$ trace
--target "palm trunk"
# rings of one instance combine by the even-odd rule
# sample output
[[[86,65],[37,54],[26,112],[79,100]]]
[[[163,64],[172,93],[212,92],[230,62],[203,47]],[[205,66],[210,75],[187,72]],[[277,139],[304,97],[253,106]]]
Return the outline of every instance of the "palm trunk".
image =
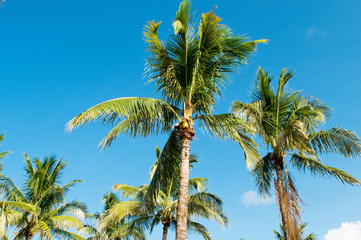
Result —
[[[277,200],[279,207],[280,214],[283,228],[283,233],[285,240],[288,240],[287,236],[288,230],[288,224],[286,220],[286,216],[285,207],[283,201],[285,197],[285,191],[283,183],[283,162],[282,158],[280,158],[276,157],[274,160],[276,172],[276,182],[277,186],[275,186],[276,196],[277,194]]]
[[[190,142],[191,138],[182,134],[181,140],[182,140],[181,158],[180,169],[179,184],[178,201],[177,212],[176,235],[176,240],[187,240],[187,228],[188,206],[188,199],[189,177],[189,168],[190,146]]]
[[[170,224],[169,222],[168,222],[164,224],[163,227],[163,236],[162,240],[167,240],[168,229]]]

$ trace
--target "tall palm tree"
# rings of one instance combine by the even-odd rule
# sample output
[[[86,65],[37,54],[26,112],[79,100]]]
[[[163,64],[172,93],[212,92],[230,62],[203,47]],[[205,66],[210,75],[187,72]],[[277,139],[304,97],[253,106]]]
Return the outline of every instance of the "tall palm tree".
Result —
[[[316,240],[316,237],[314,233],[308,234],[309,235],[305,236],[305,229],[307,225],[306,223],[301,223],[303,224],[299,225],[297,229],[298,237],[296,240]],[[273,231],[277,240],[286,240],[283,233],[283,227],[281,224],[280,227],[281,231],[279,232],[275,231],[275,230]]]
[[[6,225],[3,228],[10,226],[16,228],[14,240],[22,239],[29,240],[37,236],[43,239],[49,239],[56,237],[70,239],[85,239],[69,230],[71,229],[79,230],[82,226],[81,219],[87,212],[85,204],[77,201],[72,201],[65,204],[65,196],[69,191],[72,186],[81,180],[74,180],[63,186],[59,185],[61,177],[67,164],[66,161],[58,160],[54,156],[46,158],[42,160],[35,158],[32,163],[25,153],[26,163],[25,169],[26,177],[23,192],[14,184],[10,178],[0,175],[0,189],[2,196],[2,201],[0,201],[1,214],[6,219],[1,223]]]
[[[344,183],[359,186],[360,182],[345,172],[321,163],[319,155],[323,153],[335,153],[347,157],[359,157],[361,153],[361,147],[360,140],[354,132],[335,127],[328,130],[320,130],[321,125],[325,123],[331,110],[317,99],[304,97],[299,91],[294,92],[286,89],[285,85],[293,75],[283,69],[279,78],[278,87],[275,92],[271,87],[271,77],[259,67],[255,89],[251,93],[254,100],[250,103],[234,102],[232,108],[234,113],[251,124],[264,143],[271,151],[258,161],[253,170],[256,185],[261,193],[269,195],[272,181],[274,181],[275,190],[284,232],[285,239],[297,239],[297,228],[301,219],[300,212],[300,198],[288,169],[287,161],[295,168],[301,172],[308,171],[313,174],[337,179]]]
[[[10,151],[7,151],[0,153],[0,160],[6,157],[7,155],[7,154],[11,153]],[[1,144],[1,143],[4,139],[4,133],[3,133],[1,134],[0,135],[0,146]],[[1,172],[3,168],[1,162],[0,165],[0,172]]]
[[[245,135],[249,130],[246,124],[230,114],[212,115],[217,98],[221,97],[221,90],[230,80],[227,75],[245,63],[248,56],[255,50],[257,44],[266,40],[250,41],[242,35],[234,35],[230,28],[220,23],[221,19],[212,11],[201,16],[197,29],[192,17],[190,1],[184,0],[180,5],[173,24],[174,32],[166,42],[159,40],[157,32],[161,22],[150,21],[145,27],[144,36],[148,46],[149,55],[146,70],[150,77],[149,82],[155,82],[157,90],[161,92],[161,99],[133,97],[118,98],[101,103],[85,111],[74,118],[67,124],[67,129],[71,131],[76,127],[100,119],[106,124],[116,125],[105,137],[100,144],[104,147],[109,146],[118,135],[127,134],[134,137],[139,136],[143,137],[161,132],[175,132],[181,141],[181,159],[179,193],[179,201],[177,213],[177,240],[186,240],[189,166],[190,143],[195,134],[194,125],[196,120],[210,135],[217,136],[223,139],[232,139],[238,141],[245,151],[248,161],[257,158],[257,153],[252,140]]]
[[[178,196],[179,173],[175,172],[172,177],[167,180],[166,184],[163,184],[157,192],[158,196],[153,204],[148,204],[144,207],[144,200],[148,190],[149,185],[144,185],[137,187],[133,187],[128,185],[122,184],[115,185],[115,190],[121,191],[122,199],[129,198],[129,201],[120,201],[114,197],[110,198],[117,203],[112,205],[111,208],[104,213],[100,220],[100,226],[104,228],[126,218],[130,219],[130,224],[131,228],[135,227],[139,229],[145,228],[149,228],[152,233],[154,226],[160,223],[163,225],[163,240],[167,240],[168,231],[171,226],[175,226],[177,219],[176,213],[178,202],[177,200]],[[199,233],[207,240],[211,239],[210,235],[205,226],[192,220],[199,217],[211,220],[215,220],[223,226],[228,225],[228,220],[222,209],[222,199],[216,195],[206,191],[206,187],[207,179],[203,178],[193,178],[189,180],[189,190],[193,193],[188,196],[188,229]],[[160,149],[156,147],[156,152],[158,159],[150,170],[150,177],[153,178],[155,170],[158,166],[161,153]],[[195,155],[190,155],[190,166],[193,167],[193,163],[197,162]]]

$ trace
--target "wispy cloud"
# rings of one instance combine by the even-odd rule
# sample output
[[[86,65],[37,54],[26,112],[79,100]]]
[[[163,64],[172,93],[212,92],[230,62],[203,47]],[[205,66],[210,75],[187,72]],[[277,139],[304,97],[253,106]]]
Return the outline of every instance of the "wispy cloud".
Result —
[[[248,191],[243,194],[242,195],[242,203],[247,206],[262,206],[274,203],[275,201],[274,197],[264,197],[257,194],[257,192],[251,190],[249,191]]]
[[[354,222],[346,222],[342,223],[340,228],[333,229],[329,230],[327,234],[324,236],[324,240],[360,240],[361,238],[361,221],[358,221]]]
[[[305,29],[305,35],[306,39],[310,39],[318,37],[326,37],[326,31],[312,27]]]

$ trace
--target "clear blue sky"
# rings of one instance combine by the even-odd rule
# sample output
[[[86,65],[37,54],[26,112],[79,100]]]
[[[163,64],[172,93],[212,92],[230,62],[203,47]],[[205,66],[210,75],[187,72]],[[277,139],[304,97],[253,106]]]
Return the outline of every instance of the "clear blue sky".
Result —
[[[24,159],[22,155],[25,151],[32,157],[41,157],[53,153],[69,161],[63,182],[78,178],[84,181],[72,189],[69,199],[76,198],[87,203],[91,212],[100,211],[102,207],[102,195],[117,183],[140,185],[148,182],[148,170],[155,159],[154,150],[155,145],[163,146],[166,136],[137,139],[122,136],[108,149],[102,152],[96,146],[109,129],[99,124],[89,125],[71,134],[65,132],[65,124],[78,113],[98,103],[112,98],[126,96],[158,96],[153,85],[144,85],[146,80],[143,76],[146,44],[142,41],[142,27],[150,20],[162,21],[159,33],[164,40],[173,31],[171,25],[180,1],[155,0],[151,1],[81,0],[73,1],[37,0],[29,1],[21,0],[15,1],[9,0],[0,12],[0,131],[6,131],[6,138],[0,151],[10,150],[14,151],[4,162],[4,173],[20,185],[24,176],[23,171]],[[227,1],[203,0],[193,0],[193,8],[198,14],[208,12],[217,4],[216,12],[237,34],[246,34],[253,39],[265,38],[270,40],[268,44],[260,46],[256,53],[238,73],[231,76],[233,82],[227,89],[216,109],[216,113],[226,112],[233,100],[248,101],[250,89],[258,66],[268,70],[277,77],[284,66],[296,72],[290,85],[293,89],[302,89],[305,93],[316,97],[333,107],[334,113],[327,127],[338,126],[354,130],[361,136],[360,86],[361,43],[361,2],[357,0],[338,1],[254,0],[231,0]],[[244,164],[243,154],[237,144],[210,138],[198,131],[192,146],[192,152],[199,155],[201,164],[192,171],[191,176],[209,178],[209,190],[224,198],[224,208],[231,221],[230,227],[225,230],[212,223],[206,223],[215,240],[243,238],[249,240],[273,239],[272,229],[278,229],[278,214],[276,204],[245,206],[242,202],[242,194],[255,189]],[[309,231],[315,232],[321,240],[330,228],[338,228],[342,222],[360,220],[361,189],[344,186],[336,181],[295,173],[297,186],[304,201],[304,220],[309,224]],[[361,180],[361,160],[345,160],[334,156],[324,156],[325,163],[344,169]],[[160,239],[160,225],[149,239]],[[199,235],[191,235],[189,239],[200,239]]]

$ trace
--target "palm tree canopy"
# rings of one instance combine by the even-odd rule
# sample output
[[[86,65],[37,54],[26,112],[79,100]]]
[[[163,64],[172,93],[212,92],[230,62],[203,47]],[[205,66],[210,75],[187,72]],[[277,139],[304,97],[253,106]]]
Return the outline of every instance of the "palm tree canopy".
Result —
[[[149,202],[147,192],[150,185],[145,185],[134,187],[124,184],[118,184],[114,186],[114,191],[120,191],[120,199],[113,194],[107,194],[105,197],[105,203],[113,202],[112,206],[106,210],[100,219],[99,225],[102,229],[106,229],[112,224],[128,219],[128,224],[130,228],[135,227],[139,229],[150,229],[151,232],[155,226],[160,223],[175,227],[178,192],[179,165],[173,165],[178,166],[178,170],[172,171],[174,175],[160,181],[161,185],[156,193],[158,195]],[[193,178],[189,180],[189,188],[191,193],[189,197],[188,213],[189,217],[188,226],[189,230],[200,233],[206,239],[211,239],[208,231],[203,225],[193,221],[192,218],[203,218],[216,221],[223,226],[227,226],[228,219],[222,209],[222,199],[216,195],[206,191],[207,179],[203,178]],[[155,173],[159,167],[159,161],[162,153],[158,147],[156,147],[156,153],[157,159],[151,169],[150,174],[151,178],[156,177]],[[190,168],[197,162],[196,155],[191,155]]]
[[[301,219],[301,210],[300,206],[301,200],[298,194],[293,180],[286,163],[287,158],[294,168],[302,172],[308,171],[312,174],[337,179],[343,183],[354,185],[360,185],[359,181],[346,172],[323,164],[319,155],[323,153],[335,153],[345,157],[355,158],[361,155],[361,141],[354,132],[336,127],[326,130],[321,130],[320,127],[325,124],[330,114],[330,108],[316,98],[307,97],[299,92],[288,89],[286,85],[294,74],[283,69],[279,77],[277,89],[271,88],[272,77],[259,67],[255,86],[251,93],[252,99],[251,103],[234,102],[232,108],[233,113],[250,124],[270,150],[263,158],[259,158],[257,163],[252,170],[256,185],[262,194],[269,195],[272,181],[277,181],[275,188],[283,224],[285,224],[284,233],[291,237],[297,234],[296,227]],[[276,180],[273,173],[276,172]]]
[[[55,156],[47,157],[42,160],[35,158],[32,162],[25,153],[25,167],[26,179],[24,183],[23,190],[21,190],[8,178],[2,175],[0,177],[0,188],[3,198],[0,202],[1,208],[1,214],[7,215],[7,219],[3,224],[7,226],[11,226],[16,228],[15,239],[31,239],[37,235],[44,239],[49,239],[56,237],[71,239],[85,239],[69,230],[72,229],[77,230],[81,229],[83,225],[81,221],[87,212],[86,206],[83,202],[73,201],[66,203],[65,198],[71,187],[81,180],[74,180],[63,186],[60,186],[60,179],[66,167],[66,162],[61,159],[57,160]]]
[[[257,43],[266,42],[266,40],[250,41],[243,35],[233,34],[230,28],[220,23],[221,19],[213,11],[203,14],[197,27],[191,13],[191,3],[186,0],[181,3],[173,23],[174,33],[165,41],[161,41],[158,37],[158,29],[161,23],[152,21],[145,26],[144,35],[148,48],[149,55],[147,59],[146,72],[149,77],[149,82],[155,82],[157,90],[161,92],[162,99],[135,97],[118,98],[101,103],[83,112],[68,122],[67,129],[71,131],[78,126],[83,126],[87,123],[102,119],[104,124],[109,124],[114,127],[99,144],[104,148],[109,146],[118,135],[127,134],[133,137],[138,136],[146,136],[163,132],[171,132],[173,127],[179,125],[193,127],[193,121],[198,119],[200,126],[212,135],[227,139],[237,140],[245,150],[249,157],[254,159],[258,156],[253,141],[243,134],[251,132],[246,123],[230,114],[211,115],[216,101],[222,94],[222,88],[230,82],[228,74],[235,71],[236,67],[246,64],[246,59],[255,51]]]
[[[274,167],[270,161],[273,155],[290,156],[289,160],[292,166],[301,171],[308,171],[313,174],[335,178],[344,183],[354,185],[358,185],[359,181],[343,171],[322,164],[319,155],[323,153],[336,153],[346,157],[355,158],[360,156],[361,152],[361,141],[354,132],[344,129],[336,127],[326,130],[320,130],[321,126],[326,123],[327,119],[330,115],[330,108],[316,98],[308,97],[301,95],[299,91],[292,91],[286,87],[286,83],[293,77],[293,74],[283,69],[279,78],[279,82],[276,91],[272,89],[271,85],[272,77],[260,68],[258,69],[256,85],[251,93],[254,100],[250,103],[234,102],[232,108],[234,114],[249,122],[264,142],[272,151],[259,160],[253,171],[256,177],[256,183],[262,193],[269,194],[269,189],[271,185],[272,176],[271,174]]]

